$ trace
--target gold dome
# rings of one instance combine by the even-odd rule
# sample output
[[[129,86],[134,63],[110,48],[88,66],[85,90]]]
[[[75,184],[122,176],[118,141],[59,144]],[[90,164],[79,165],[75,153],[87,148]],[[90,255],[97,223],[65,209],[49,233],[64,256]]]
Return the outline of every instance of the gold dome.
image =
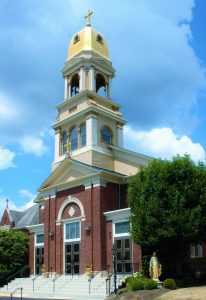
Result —
[[[107,43],[104,37],[99,33],[92,28],[90,24],[87,24],[81,31],[74,35],[70,42],[69,48],[68,51],[68,58],[70,59],[75,56],[77,56],[80,52],[85,51],[92,51],[105,58],[109,60],[109,53]]]

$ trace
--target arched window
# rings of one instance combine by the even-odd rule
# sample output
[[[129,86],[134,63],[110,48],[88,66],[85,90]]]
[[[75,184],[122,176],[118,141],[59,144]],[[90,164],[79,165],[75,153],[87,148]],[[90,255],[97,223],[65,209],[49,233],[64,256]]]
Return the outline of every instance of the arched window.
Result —
[[[72,77],[71,82],[71,97],[72,97],[79,93],[79,76],[80,75],[76,74]]]
[[[101,74],[97,74],[96,77],[96,94],[97,92],[100,96],[105,97],[106,97],[106,84],[105,79]]]
[[[84,123],[81,127],[80,132],[80,143],[81,147],[86,146],[86,126]]]
[[[101,131],[101,137],[103,141],[104,142],[110,144],[112,143],[112,133],[109,127],[105,126],[104,126]]]
[[[72,151],[78,148],[78,131],[77,127],[75,127],[71,130],[70,135],[71,151]]]
[[[65,132],[63,132],[62,137],[62,155],[66,153],[67,149],[66,142],[67,144],[67,133]]]

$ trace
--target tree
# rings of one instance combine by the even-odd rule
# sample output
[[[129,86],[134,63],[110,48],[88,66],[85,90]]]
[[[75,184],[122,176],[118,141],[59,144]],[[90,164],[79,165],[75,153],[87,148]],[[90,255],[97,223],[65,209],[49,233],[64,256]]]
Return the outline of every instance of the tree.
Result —
[[[154,159],[147,168],[143,169],[130,179],[128,190],[128,203],[131,208],[131,231],[134,241],[142,246],[158,248],[165,247],[172,247],[176,258],[176,269],[177,275],[181,275],[182,268],[183,256],[188,249],[190,243],[194,241],[203,241],[206,237],[206,166],[202,163],[195,164],[187,154],[183,157],[177,156],[170,161],[166,160]]]
[[[0,277],[9,273],[12,273],[22,268],[28,263],[28,250],[29,238],[24,232],[12,230],[0,229]]]

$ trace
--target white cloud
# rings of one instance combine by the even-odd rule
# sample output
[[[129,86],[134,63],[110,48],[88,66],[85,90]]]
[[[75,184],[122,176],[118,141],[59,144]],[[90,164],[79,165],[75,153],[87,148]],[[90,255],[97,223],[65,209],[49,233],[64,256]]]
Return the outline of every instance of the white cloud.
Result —
[[[20,191],[19,189],[19,194],[25,198],[29,200],[32,200],[33,201],[36,196],[37,195],[31,192],[26,189],[21,189]]]
[[[24,152],[25,153],[36,154],[34,155],[40,156],[44,155],[47,151],[48,149],[44,144],[43,139],[36,137],[29,136],[24,136],[20,142],[22,149]]]
[[[8,204],[10,209],[12,210],[23,211],[29,208],[34,205],[34,203],[33,201],[36,196],[37,195],[31,192],[26,189],[22,189],[17,193],[20,195],[22,201],[22,198],[25,202],[25,203],[19,206],[13,201],[11,200],[10,199]],[[7,196],[3,194],[3,190],[1,188],[0,191],[0,221],[6,206],[6,199],[8,198]],[[17,202],[19,200],[17,199],[16,199]],[[19,196],[17,197],[18,198],[19,198]]]
[[[2,148],[0,146],[0,170],[9,169],[7,168],[15,167],[15,165],[13,161],[14,157],[15,157],[15,153],[9,150],[10,149]]]
[[[128,126],[126,126],[125,131],[125,146],[132,150],[140,152],[154,157],[171,159],[176,154],[184,155],[185,153],[189,154],[194,161],[205,161],[206,155],[205,151],[202,146],[198,143],[194,143],[187,135],[179,136],[173,132],[172,128],[155,128],[149,131],[141,131],[135,130]]]

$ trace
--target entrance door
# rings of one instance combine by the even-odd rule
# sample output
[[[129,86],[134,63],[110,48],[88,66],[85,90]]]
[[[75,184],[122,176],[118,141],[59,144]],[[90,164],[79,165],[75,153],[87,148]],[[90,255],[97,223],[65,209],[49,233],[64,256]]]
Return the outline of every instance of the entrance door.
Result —
[[[65,246],[65,273],[69,275],[75,275],[80,273],[80,243],[78,242],[74,242],[72,243],[66,243]]]
[[[117,250],[116,263],[117,273],[121,273],[123,274],[132,272],[132,264],[131,245],[131,239],[128,237],[124,237],[120,238],[116,238],[115,241],[116,246]]]
[[[35,260],[36,274],[39,275],[41,274],[41,268],[44,263],[44,247],[36,247],[35,252]]]

